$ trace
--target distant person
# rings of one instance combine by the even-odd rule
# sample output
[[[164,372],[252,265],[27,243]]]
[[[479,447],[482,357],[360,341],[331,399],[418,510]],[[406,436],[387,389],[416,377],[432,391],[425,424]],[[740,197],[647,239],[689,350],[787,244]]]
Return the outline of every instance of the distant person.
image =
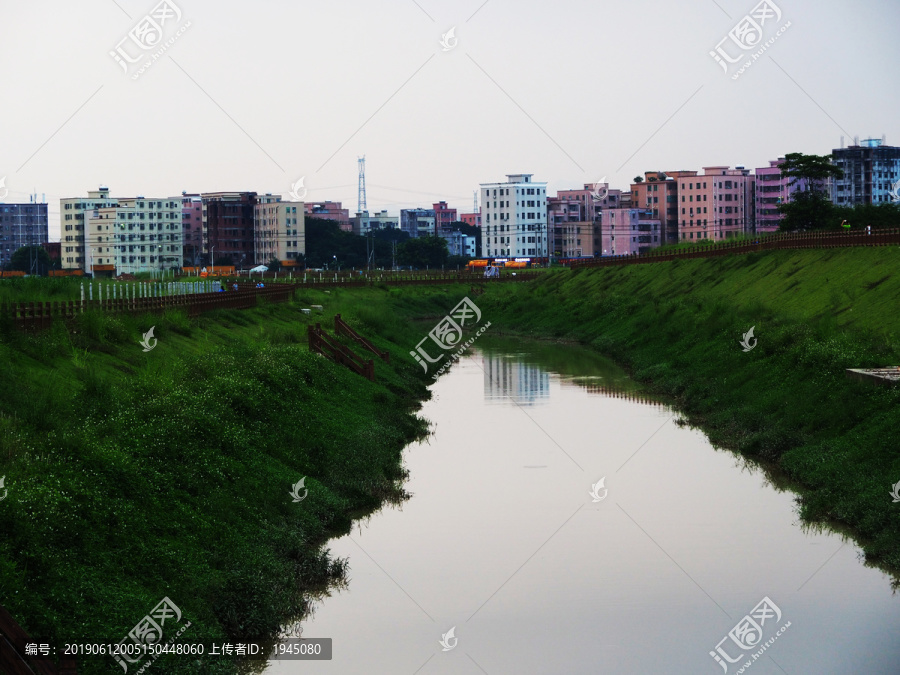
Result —
[[[233,289],[235,292],[238,291],[238,284],[235,282],[233,285]]]
[[[871,234],[871,225],[867,225],[866,228],[866,234],[869,235]]]

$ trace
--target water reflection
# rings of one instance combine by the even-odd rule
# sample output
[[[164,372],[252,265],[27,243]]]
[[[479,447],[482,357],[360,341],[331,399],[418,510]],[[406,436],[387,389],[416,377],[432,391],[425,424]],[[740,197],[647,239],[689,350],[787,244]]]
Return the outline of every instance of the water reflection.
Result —
[[[484,396],[486,401],[493,402],[510,399],[518,405],[529,406],[549,397],[550,381],[549,373],[539,367],[522,362],[513,355],[501,352],[485,352],[481,359],[484,376]]]

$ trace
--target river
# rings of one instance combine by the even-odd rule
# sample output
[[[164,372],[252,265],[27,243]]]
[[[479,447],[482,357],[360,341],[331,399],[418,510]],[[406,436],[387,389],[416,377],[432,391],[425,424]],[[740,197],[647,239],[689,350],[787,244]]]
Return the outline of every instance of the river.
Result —
[[[838,534],[800,524],[792,493],[777,488],[762,469],[729,452],[713,448],[701,431],[676,424],[679,415],[667,406],[643,399],[618,367],[578,347],[483,341],[437,382],[421,413],[433,423],[433,436],[404,450],[412,498],[400,506],[387,506],[329,545],[333,555],[350,558],[348,587],[320,600],[302,625],[304,637],[331,637],[333,661],[275,661],[264,671],[269,675],[304,673],[371,673],[397,675],[610,673],[615,674],[893,674],[900,673],[900,604],[885,573],[860,563],[858,546]]]

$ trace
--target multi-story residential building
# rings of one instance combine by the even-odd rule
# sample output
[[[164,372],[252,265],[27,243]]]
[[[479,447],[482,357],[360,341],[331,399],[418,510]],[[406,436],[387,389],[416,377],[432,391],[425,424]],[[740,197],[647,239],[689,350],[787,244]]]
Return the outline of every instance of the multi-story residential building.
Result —
[[[483,183],[480,187],[482,222],[482,239],[483,255],[490,256],[540,257],[546,256],[547,240],[546,182],[532,182],[532,174],[510,174],[504,183]]]
[[[259,200],[256,192],[216,192],[202,194],[203,227],[206,238],[206,252],[207,262],[213,264],[217,261],[224,261],[241,268],[254,259],[254,227],[255,207]]]
[[[476,212],[478,213],[462,214],[460,216],[460,220],[468,225],[476,227],[481,227],[481,212]]]
[[[117,199],[109,196],[109,187],[101,186],[95,191],[89,191],[87,197],[64,198],[60,200],[61,234],[61,269],[78,269],[87,270],[88,264],[85,247],[85,213],[92,213],[96,210],[117,205]]]
[[[601,213],[608,208],[620,208],[624,197],[620,190],[610,189],[608,183],[585,183],[582,189],[560,190],[555,197],[548,197],[547,208],[550,238],[550,252],[553,256],[565,258],[592,257],[601,254]]]
[[[104,207],[85,213],[85,249],[86,271],[92,274],[109,275],[179,268],[183,265],[183,234],[182,197],[158,198],[133,197],[117,199],[115,205]]]
[[[832,150],[833,163],[844,171],[843,177],[832,180],[832,201],[838,206],[851,206],[857,204],[880,204],[900,201],[900,147],[884,145],[883,139],[864,139],[857,145]]]
[[[198,194],[189,194],[183,191],[182,198],[183,259],[183,266],[197,266],[203,261],[204,244],[202,197]]]
[[[336,202],[326,201],[324,202],[309,202],[305,203],[305,219],[315,219],[332,220],[338,222],[340,229],[351,233],[353,230],[349,215],[349,209],[342,208],[342,202]]]
[[[403,209],[400,213],[400,229],[412,238],[436,235],[438,232],[436,214],[433,209],[425,209],[418,208],[414,209]]]
[[[255,205],[254,252],[254,264],[265,264],[274,258],[286,266],[296,265],[299,256],[305,255],[305,206],[303,202],[283,202],[280,196],[266,195],[259,197],[259,202]]]
[[[370,231],[390,229],[398,229],[399,219],[397,216],[389,216],[385,209],[379,212],[370,214],[368,211],[361,213],[358,212],[355,217],[351,218],[352,232],[358,235],[367,235]]]
[[[790,202],[795,193],[807,190],[809,182],[805,179],[794,179],[783,174],[780,167],[786,159],[782,157],[776,160],[769,161],[770,166],[755,168],[756,186],[756,212],[755,216],[756,232],[773,232],[779,228],[783,215],[778,209],[779,205]],[[820,190],[830,195],[830,182],[822,181],[815,185],[816,189]]]
[[[438,236],[446,240],[450,256],[461,256],[473,258],[477,255],[476,246],[476,237],[468,235],[458,231],[448,230],[439,231]]]
[[[42,246],[48,242],[48,211],[46,203],[2,203],[0,207],[0,265],[6,265],[17,249],[27,246]]]
[[[755,231],[755,177],[744,167],[713,166],[704,168],[704,175],[686,175],[678,177],[679,234],[681,242],[702,239],[721,240]]]
[[[678,242],[679,209],[678,204],[678,178],[697,176],[697,171],[646,171],[644,175],[644,181],[632,183],[630,187],[631,191],[632,205],[637,208],[649,209],[654,217],[660,220],[661,232],[664,236],[664,243],[673,244]]]
[[[435,214],[436,226],[439,231],[448,231],[451,223],[458,222],[457,209],[448,207],[447,202],[441,201],[433,204],[433,209]]]
[[[659,217],[654,217],[652,209],[634,208],[612,208],[602,210],[600,228],[602,235],[602,256],[642,254],[665,243],[665,236]]]

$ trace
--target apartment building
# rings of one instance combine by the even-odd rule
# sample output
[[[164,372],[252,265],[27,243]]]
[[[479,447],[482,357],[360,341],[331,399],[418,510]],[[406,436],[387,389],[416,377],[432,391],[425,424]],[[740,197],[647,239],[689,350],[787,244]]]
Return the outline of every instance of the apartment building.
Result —
[[[665,243],[665,234],[659,218],[654,216],[651,209],[624,207],[606,209],[601,212],[600,230],[601,234],[601,246],[600,255],[609,256],[643,254]]]
[[[672,244],[677,243],[678,239],[679,214],[678,193],[679,178],[689,178],[697,175],[697,171],[646,171],[642,181],[632,183],[630,187],[633,206],[637,208],[649,209],[653,217],[659,219],[661,232],[664,236],[663,243]]]
[[[755,178],[745,167],[712,166],[703,168],[703,175],[683,175],[678,178],[678,203],[680,223],[678,229],[679,241],[694,241],[703,239],[722,240],[755,231],[756,196],[755,189]]]
[[[408,233],[411,238],[415,238],[429,236],[433,236],[438,233],[436,212],[432,209],[428,209],[417,208],[413,209],[401,209],[399,225],[402,232]]]
[[[0,203],[0,265],[8,264],[12,255],[17,249],[27,246],[42,246],[48,243],[48,207],[46,203]]]
[[[296,266],[298,257],[305,255],[305,204],[301,202],[291,202],[281,201],[281,196],[265,195],[259,197],[259,202],[255,205],[254,250],[254,265],[265,264],[274,258],[286,266]]]
[[[342,208],[342,202],[336,202],[326,201],[324,202],[309,202],[305,203],[305,219],[315,219],[332,220],[337,222],[341,230],[349,232],[353,231],[349,215],[349,209]]]
[[[254,229],[255,207],[259,200],[256,192],[215,192],[201,194],[202,204],[203,229],[205,237],[207,263],[216,264],[231,264],[241,268],[254,260],[254,248],[255,240]]]
[[[111,276],[127,273],[133,274],[141,272],[180,268],[183,263],[183,221],[181,197],[158,198],[147,198],[140,196],[131,198],[118,198],[115,205],[98,208],[85,213],[85,271],[92,274]]]
[[[452,223],[458,221],[457,209],[449,207],[446,201],[441,201],[433,204],[433,210],[435,214],[436,228],[440,231],[449,231]]]
[[[197,266],[203,262],[204,241],[202,199],[201,194],[189,194],[183,191],[181,199],[182,203],[183,261],[183,266]]]
[[[117,199],[110,196],[108,187],[101,186],[95,191],[89,191],[87,197],[61,198],[60,203],[61,247],[61,269],[75,269],[88,270],[89,264],[86,259],[85,238],[85,213],[92,214],[97,210],[117,205]]]
[[[532,180],[533,174],[509,174],[506,182],[480,184],[482,224],[482,240],[483,254],[487,256],[541,257],[546,255],[548,238],[546,182],[536,182]]]
[[[370,214],[368,211],[361,213],[358,212],[355,217],[351,218],[352,233],[359,235],[364,236],[371,231],[389,229],[397,229],[399,226],[399,218],[396,216],[389,216],[386,210]]]
[[[833,149],[832,156],[834,164],[843,170],[844,176],[832,181],[831,192],[833,203],[840,206],[850,206],[858,204],[867,204],[896,203],[900,202],[900,147],[886,145],[883,139],[867,139],[845,148]]]

